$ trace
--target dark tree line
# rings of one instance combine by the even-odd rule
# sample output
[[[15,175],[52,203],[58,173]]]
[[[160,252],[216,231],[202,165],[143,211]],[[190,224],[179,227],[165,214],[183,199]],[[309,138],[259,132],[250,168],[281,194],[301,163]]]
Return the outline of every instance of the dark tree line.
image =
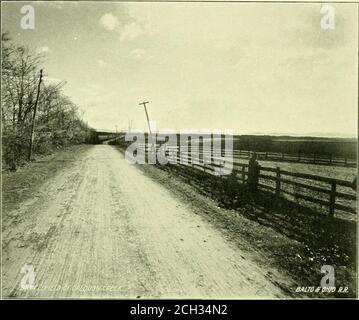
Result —
[[[2,51],[1,55],[2,71],[1,84],[2,138],[2,154],[3,168],[16,169],[18,165],[28,160],[31,137],[31,128],[33,124],[35,107],[41,67],[43,57],[29,48],[21,45],[14,44],[7,33],[2,33]],[[33,154],[44,154],[49,153],[56,148],[93,141],[95,137],[95,133],[82,119],[78,108],[62,91],[64,83],[50,83],[44,80],[40,86],[40,92],[37,107],[33,144]]]

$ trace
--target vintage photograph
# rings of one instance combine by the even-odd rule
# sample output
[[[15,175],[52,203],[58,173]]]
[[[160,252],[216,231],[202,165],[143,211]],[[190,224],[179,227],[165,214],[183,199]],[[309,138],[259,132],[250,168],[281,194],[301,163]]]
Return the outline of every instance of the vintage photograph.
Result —
[[[201,1],[1,1],[1,299],[132,299],[138,301],[149,299],[357,299],[358,53],[358,3]],[[187,309],[179,308],[179,314],[226,314],[225,303]],[[165,316],[166,309],[144,309],[139,304],[130,314]]]

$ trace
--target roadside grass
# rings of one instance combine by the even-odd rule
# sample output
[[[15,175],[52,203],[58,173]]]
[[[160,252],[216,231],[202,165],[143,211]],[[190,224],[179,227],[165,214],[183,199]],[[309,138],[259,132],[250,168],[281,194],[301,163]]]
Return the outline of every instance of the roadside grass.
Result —
[[[6,214],[19,206],[21,202],[34,196],[34,194],[39,187],[45,182],[55,176],[57,172],[74,163],[83,153],[87,151],[90,146],[88,145],[75,145],[60,150],[49,155],[42,156],[38,156],[32,161],[25,164],[16,171],[15,172],[7,171],[2,172],[2,190],[1,194],[2,200],[2,212],[4,218]]]
[[[268,268],[268,276],[291,297],[316,298],[354,298],[356,294],[356,226],[355,222],[328,216],[300,206],[284,199],[275,203],[273,196],[262,192],[254,196],[248,192],[246,188],[228,179],[222,180],[212,177],[190,167],[137,165],[145,174],[165,186],[177,197],[190,206],[192,210],[220,229],[227,237],[241,248],[250,252],[256,252],[256,262],[260,265]],[[296,288],[301,287],[319,287],[321,279],[324,275],[321,271],[322,265],[332,265],[335,269],[336,287],[348,287],[348,293],[297,293]],[[273,274],[273,270],[277,270],[294,281],[289,288],[286,282],[281,283]]]

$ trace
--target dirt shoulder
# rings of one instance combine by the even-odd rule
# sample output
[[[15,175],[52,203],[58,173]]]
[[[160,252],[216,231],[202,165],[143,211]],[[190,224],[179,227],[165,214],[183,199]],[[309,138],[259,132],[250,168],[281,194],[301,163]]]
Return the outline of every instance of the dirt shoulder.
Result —
[[[93,147],[92,145],[78,145],[67,147],[50,155],[36,157],[34,161],[30,162],[23,166],[18,168],[17,172],[6,171],[2,172],[2,209],[3,219],[5,219],[7,213],[19,206],[21,202],[27,199],[36,197],[36,190],[47,181],[55,176],[60,171],[67,167],[72,165],[77,161],[82,158],[83,154]]]

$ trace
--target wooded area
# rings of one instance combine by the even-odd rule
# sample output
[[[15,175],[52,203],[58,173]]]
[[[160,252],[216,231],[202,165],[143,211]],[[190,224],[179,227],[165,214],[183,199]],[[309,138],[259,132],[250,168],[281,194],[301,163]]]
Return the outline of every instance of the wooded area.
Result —
[[[2,159],[3,169],[15,170],[21,164],[32,159],[32,154],[47,154],[55,149],[67,146],[91,141],[95,135],[94,131],[82,120],[78,106],[71,101],[63,92],[64,82],[55,83],[46,80],[47,74],[42,75],[42,65],[45,59],[42,55],[25,46],[15,44],[8,33],[2,33],[2,91],[1,95],[2,103]]]

